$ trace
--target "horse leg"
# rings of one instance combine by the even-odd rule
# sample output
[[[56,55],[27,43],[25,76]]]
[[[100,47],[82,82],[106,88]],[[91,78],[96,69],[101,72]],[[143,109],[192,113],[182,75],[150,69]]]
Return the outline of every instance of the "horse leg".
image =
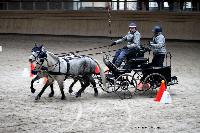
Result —
[[[86,88],[87,87],[90,85],[89,78],[87,77],[83,77],[84,79],[83,78],[84,82],[83,80],[84,84],[80,87],[82,88],[76,93],[76,97],[81,97],[81,94]]]
[[[50,85],[51,91],[49,94],[49,97],[53,97],[54,96],[53,83]]]
[[[80,85],[81,83],[81,88],[85,86],[83,85],[85,85],[83,80],[79,79]],[[80,93],[84,93],[84,89],[83,91]]]
[[[58,85],[59,85],[62,96],[61,95],[61,100],[64,100],[66,98],[64,92],[64,87],[63,83],[64,79],[63,81],[58,81]]]
[[[54,79],[49,76],[48,75],[48,80],[51,84],[50,83],[51,92],[49,93],[49,97],[53,97],[54,95],[54,91],[53,87]]]
[[[98,91],[96,85],[96,83],[93,77],[91,75],[89,78],[91,84],[93,85],[94,89],[94,96],[98,96]]]
[[[47,80],[46,84],[45,84],[40,92],[36,97],[35,100],[39,100],[41,96],[47,87],[51,84],[53,84],[48,81],[50,80]]]
[[[38,80],[39,79],[41,78],[37,75],[34,79],[32,79],[30,88],[32,93],[35,93],[35,89],[33,87],[34,82]]]
[[[73,89],[72,89],[74,85],[74,84],[79,80],[75,78],[73,83],[70,85],[69,90],[70,95],[73,91]]]

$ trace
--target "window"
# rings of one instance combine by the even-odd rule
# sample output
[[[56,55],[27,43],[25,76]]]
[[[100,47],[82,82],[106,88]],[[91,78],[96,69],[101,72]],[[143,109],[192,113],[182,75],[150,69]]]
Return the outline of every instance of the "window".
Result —
[[[33,10],[33,2],[22,2],[21,5],[21,9],[24,10]]]
[[[52,10],[58,10],[62,9],[62,2],[49,2],[49,9]]]
[[[0,2],[0,10],[6,10],[7,8],[7,3],[5,2]]]
[[[20,2],[8,2],[8,10],[20,10]]]
[[[35,2],[35,9],[38,10],[47,10],[48,9],[47,6],[47,2]]]

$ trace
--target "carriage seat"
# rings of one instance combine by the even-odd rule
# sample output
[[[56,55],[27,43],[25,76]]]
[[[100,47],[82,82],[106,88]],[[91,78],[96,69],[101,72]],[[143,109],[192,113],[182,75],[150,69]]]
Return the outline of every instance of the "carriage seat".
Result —
[[[135,57],[137,58],[133,58],[128,61],[128,62],[136,64],[141,64],[146,63],[150,60],[148,58],[140,57]]]
[[[147,52],[146,48],[142,47],[141,48],[136,50],[136,49],[133,50],[128,53],[128,55],[126,55],[126,59],[129,60],[133,58],[144,57],[144,53]]]

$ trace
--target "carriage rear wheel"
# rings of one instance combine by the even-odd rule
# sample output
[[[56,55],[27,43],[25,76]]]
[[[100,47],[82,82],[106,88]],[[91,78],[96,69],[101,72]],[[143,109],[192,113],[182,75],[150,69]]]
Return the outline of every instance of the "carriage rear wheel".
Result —
[[[132,98],[133,94],[134,94],[135,90],[137,87],[137,82],[132,75],[127,74],[123,74],[121,75],[115,80],[114,85],[114,92],[122,99],[128,99]]]
[[[144,80],[143,85],[143,89],[142,87],[143,91],[151,90],[151,91],[155,90],[160,87],[162,79],[163,81],[164,79],[166,85],[166,80],[164,76],[158,73],[151,73],[153,74],[149,74]]]

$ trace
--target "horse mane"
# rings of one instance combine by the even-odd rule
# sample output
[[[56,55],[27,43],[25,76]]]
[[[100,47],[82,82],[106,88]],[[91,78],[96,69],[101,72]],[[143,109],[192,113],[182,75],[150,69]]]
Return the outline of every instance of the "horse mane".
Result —
[[[53,59],[58,60],[58,56],[54,55],[54,54],[48,51],[47,50],[47,54],[49,54]]]

